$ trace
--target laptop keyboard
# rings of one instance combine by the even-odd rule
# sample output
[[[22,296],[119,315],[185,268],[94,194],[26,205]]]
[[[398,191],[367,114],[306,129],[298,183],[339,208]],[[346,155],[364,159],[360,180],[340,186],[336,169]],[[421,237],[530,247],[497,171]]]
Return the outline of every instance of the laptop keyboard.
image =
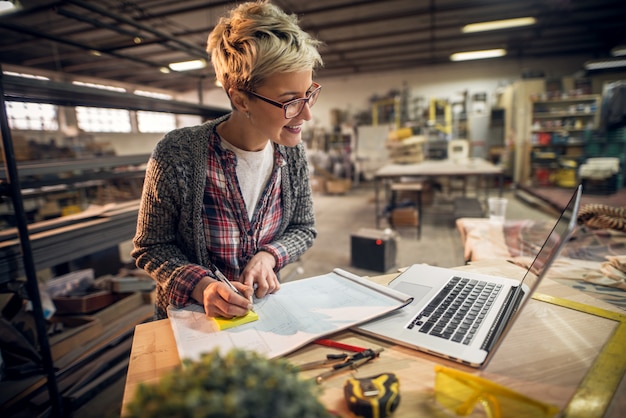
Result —
[[[448,283],[430,303],[409,323],[408,328],[456,342],[467,344],[471,342],[500,290],[502,285],[477,280],[458,277],[453,277]]]

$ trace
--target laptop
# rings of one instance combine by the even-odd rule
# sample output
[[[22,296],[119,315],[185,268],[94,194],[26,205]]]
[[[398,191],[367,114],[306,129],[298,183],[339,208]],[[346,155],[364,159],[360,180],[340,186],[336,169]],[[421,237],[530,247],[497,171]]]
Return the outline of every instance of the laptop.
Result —
[[[390,283],[389,287],[412,296],[414,301],[402,308],[377,319],[358,326],[355,331],[381,338],[415,349],[439,356],[477,368],[485,367],[508,332],[526,302],[535,290],[573,231],[576,225],[582,190],[579,184],[521,281],[508,278],[419,264],[412,265]]]

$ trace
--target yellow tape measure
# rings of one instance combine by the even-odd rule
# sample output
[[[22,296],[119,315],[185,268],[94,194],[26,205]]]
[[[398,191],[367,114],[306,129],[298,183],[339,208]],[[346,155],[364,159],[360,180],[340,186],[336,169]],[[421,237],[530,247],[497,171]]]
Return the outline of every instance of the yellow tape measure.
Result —
[[[399,382],[395,374],[391,373],[384,373],[373,377],[363,378],[351,378],[346,381],[344,385],[344,395],[349,408],[357,417],[364,418],[384,418],[390,416],[396,409],[399,404],[400,399],[399,388]]]
[[[543,294],[535,293],[531,298],[544,302],[564,307],[618,322],[616,329],[607,341],[588,371],[564,412],[566,417],[579,417],[604,416],[608,409],[612,399],[626,371],[626,315],[619,313],[572,301]]]

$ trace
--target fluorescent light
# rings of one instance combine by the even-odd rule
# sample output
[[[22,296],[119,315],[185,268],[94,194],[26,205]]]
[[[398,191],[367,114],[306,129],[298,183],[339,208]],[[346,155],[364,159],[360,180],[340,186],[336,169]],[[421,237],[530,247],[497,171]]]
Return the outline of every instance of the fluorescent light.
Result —
[[[17,0],[14,0],[10,1],[0,1],[0,14],[9,13],[16,11],[21,8],[21,3]]]
[[[482,50],[462,52],[455,53],[450,56],[451,61],[460,61],[482,59],[500,57],[506,55],[506,49],[491,49],[489,50]]]
[[[587,61],[584,65],[585,70],[595,70],[608,69],[613,68],[626,67],[626,59],[606,59],[605,60],[601,60]]]
[[[527,26],[532,25],[536,23],[536,19],[533,17],[521,17],[523,18],[518,18],[501,20],[482,22],[465,25],[462,29],[462,33],[470,33],[486,31],[505,29],[516,27]]]
[[[168,65],[171,70],[176,71],[186,71],[205,68],[207,62],[203,59],[198,59],[196,60],[187,61],[181,62],[171,63]]]
[[[619,45],[611,49],[611,55],[614,56],[626,56],[626,45]]]

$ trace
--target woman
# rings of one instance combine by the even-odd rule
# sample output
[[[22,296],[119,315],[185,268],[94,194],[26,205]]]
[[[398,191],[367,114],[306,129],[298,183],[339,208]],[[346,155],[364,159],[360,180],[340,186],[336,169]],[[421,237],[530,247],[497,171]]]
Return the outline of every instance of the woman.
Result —
[[[311,110],[322,88],[312,80],[312,71],[323,63],[318,51],[319,42],[300,29],[295,16],[288,15],[272,4],[262,1],[242,4],[232,10],[229,17],[222,18],[209,36],[207,46],[216,74],[231,102],[232,113],[199,126],[178,129],[169,133],[157,144],[148,164],[132,253],[138,267],[145,269],[157,283],[156,318],[166,318],[168,304],[181,307],[193,302],[202,304],[207,315],[230,318],[245,315],[251,308],[252,293],[261,298],[280,289],[278,271],[310,248],[316,235],[307,161],[301,139],[302,124],[312,118]],[[216,279],[216,270],[220,271],[231,281],[238,293]]]

